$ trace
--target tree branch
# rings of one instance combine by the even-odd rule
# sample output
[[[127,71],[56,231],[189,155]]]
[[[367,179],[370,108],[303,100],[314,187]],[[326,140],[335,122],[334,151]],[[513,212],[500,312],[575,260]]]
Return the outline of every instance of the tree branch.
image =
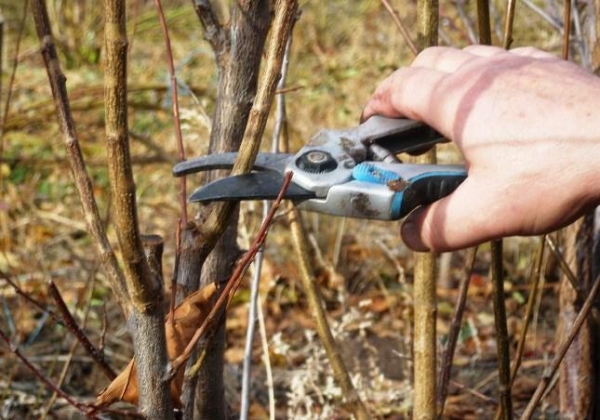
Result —
[[[205,39],[211,44],[219,68],[225,67],[230,48],[230,38],[227,33],[221,25],[215,12],[209,0],[192,0],[196,13],[204,29],[204,33]]]
[[[109,175],[115,223],[122,256],[130,304],[133,308],[128,319],[128,327],[133,339],[135,357],[137,361],[137,376],[139,387],[139,410],[149,419],[165,419],[172,418],[172,403],[168,381],[163,380],[167,362],[163,302],[164,296],[162,283],[158,275],[152,272],[146,259],[138,224],[135,186],[132,170],[128,140],[127,103],[127,56],[126,3],[120,0],[104,0],[105,18],[105,124]]]
[[[99,253],[99,258],[108,277],[114,294],[123,311],[127,313],[129,309],[126,304],[127,294],[124,277],[106,234],[94,195],[91,181],[89,177],[79,143],[71,111],[66,88],[66,78],[62,72],[58,58],[52,35],[47,11],[44,0],[32,0],[31,5],[37,32],[41,45],[41,52],[46,68],[53,95],[56,110],[66,148],[67,155],[77,190],[79,194],[88,231],[95,243]]]

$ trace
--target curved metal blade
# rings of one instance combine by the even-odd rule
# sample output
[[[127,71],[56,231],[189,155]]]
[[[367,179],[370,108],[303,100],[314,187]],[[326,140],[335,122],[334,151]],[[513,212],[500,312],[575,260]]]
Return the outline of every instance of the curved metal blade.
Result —
[[[176,164],[173,169],[173,173],[176,177],[198,172],[219,169],[231,169],[233,166],[238,156],[238,152],[229,152],[196,157]],[[258,153],[253,169],[258,170],[274,170],[283,173],[288,162],[292,159],[294,155],[281,153]]]
[[[219,179],[195,190],[191,195],[189,199],[190,202],[233,201],[252,200],[273,199],[277,198],[283,183],[283,175],[275,171],[265,171],[263,172],[255,172],[247,174]],[[306,200],[316,197],[314,193],[298,186],[292,182],[289,186],[284,197],[288,199],[297,200]]]

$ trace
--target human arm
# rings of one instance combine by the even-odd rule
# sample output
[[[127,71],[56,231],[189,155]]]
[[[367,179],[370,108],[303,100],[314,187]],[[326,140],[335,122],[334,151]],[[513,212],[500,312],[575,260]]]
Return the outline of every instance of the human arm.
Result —
[[[425,49],[409,67],[400,69],[381,83],[363,110],[363,120],[376,114],[394,117],[404,116],[427,123],[456,143],[463,155],[470,176],[455,192],[429,206],[419,208],[406,218],[402,228],[402,236],[407,245],[416,250],[450,251],[505,236],[542,234],[569,224],[586,211],[600,203],[600,80],[577,66],[532,48],[523,48],[510,51],[492,47],[474,46],[462,50],[440,47]]]

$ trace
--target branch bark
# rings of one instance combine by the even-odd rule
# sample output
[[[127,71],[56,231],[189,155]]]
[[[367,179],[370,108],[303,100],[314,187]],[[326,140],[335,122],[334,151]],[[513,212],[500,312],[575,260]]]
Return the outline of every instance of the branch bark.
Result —
[[[125,2],[118,0],[104,0],[105,16],[105,126],[108,162],[108,168],[116,229],[122,256],[128,295],[132,310],[127,322],[133,339],[135,357],[137,362],[137,376],[139,387],[139,411],[149,419],[165,419],[172,418],[172,404],[168,381],[164,380],[168,361],[165,338],[163,301],[164,297],[162,281],[150,268],[146,258],[139,229],[134,183],[128,141],[127,100],[127,56],[126,7]]]
[[[32,0],[31,5],[37,32],[41,46],[41,52],[46,68],[54,100],[56,112],[60,125],[73,177],[79,196],[87,226],[87,229],[95,244],[99,255],[99,259],[109,280],[115,297],[126,315],[129,311],[127,304],[127,291],[124,277],[112,248],[107,237],[93,192],[93,187],[86,166],[80,146],[71,110],[66,87],[66,78],[62,72],[51,30],[48,14],[44,0]]]
[[[434,419],[436,415],[436,371],[437,367],[436,328],[437,309],[436,286],[436,256],[431,253],[415,253],[414,308],[414,399],[413,419]],[[417,43],[420,49],[430,46],[437,45],[438,37],[439,6],[437,0],[419,0],[417,6],[417,19],[418,31]],[[416,158],[416,163],[432,164],[436,163],[436,157],[435,148],[429,152]]]
[[[560,367],[559,387],[560,407],[560,414],[568,417],[579,418],[588,418],[593,409],[594,383],[594,343],[595,330],[593,320],[588,319],[582,326],[569,348]],[[565,229],[565,258],[576,277],[578,290],[574,289],[563,273],[561,277],[559,295],[559,321],[557,339],[563,342],[572,329],[581,310],[582,301],[578,296],[587,296],[593,283],[592,272],[593,214],[590,214]]]
[[[242,149],[234,173],[240,173],[251,168],[257,153],[279,77],[285,44],[296,16],[297,2],[293,0],[279,0],[275,6],[275,21],[271,37],[272,41],[268,49],[263,80],[257,92],[258,74],[264,46],[271,19],[270,2],[265,0],[251,1],[247,0],[232,3],[230,34],[226,36],[223,28],[218,22],[209,2],[201,1],[194,2],[202,23],[207,33],[207,37],[213,46],[218,66],[218,92],[209,152],[214,153]],[[198,251],[195,255],[196,263],[190,260],[191,266],[204,266],[201,284],[228,277],[235,257],[238,253],[236,244],[237,230],[236,205],[229,203],[219,203],[208,208],[200,217],[203,223],[197,226],[198,234],[195,243]],[[200,382],[212,386],[198,388],[197,416],[201,418],[222,418],[224,414],[223,391],[220,383],[222,376],[223,333],[217,332],[217,339],[212,341],[199,377]],[[206,265],[202,263],[226,228],[226,235],[217,246],[220,251],[214,252]]]

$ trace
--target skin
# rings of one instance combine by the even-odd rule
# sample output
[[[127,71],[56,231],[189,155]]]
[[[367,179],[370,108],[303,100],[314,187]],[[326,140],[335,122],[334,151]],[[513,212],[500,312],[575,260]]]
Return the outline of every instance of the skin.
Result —
[[[429,206],[417,209],[406,218],[401,229],[403,239],[408,246],[417,251],[452,251],[506,236],[543,234],[565,226],[600,203],[600,79],[575,65],[533,48],[520,48],[509,51],[499,48],[483,46],[472,46],[461,50],[444,47],[431,47],[419,54],[410,67],[400,68],[381,83],[365,106],[361,120],[376,114],[391,117],[407,117],[427,123],[453,141],[462,152],[469,175],[466,181],[453,193]]]

